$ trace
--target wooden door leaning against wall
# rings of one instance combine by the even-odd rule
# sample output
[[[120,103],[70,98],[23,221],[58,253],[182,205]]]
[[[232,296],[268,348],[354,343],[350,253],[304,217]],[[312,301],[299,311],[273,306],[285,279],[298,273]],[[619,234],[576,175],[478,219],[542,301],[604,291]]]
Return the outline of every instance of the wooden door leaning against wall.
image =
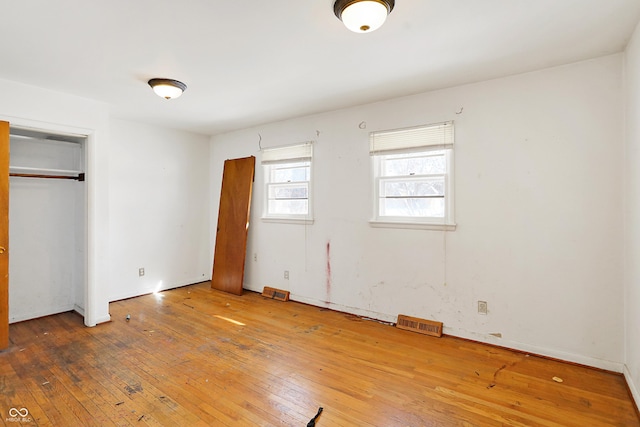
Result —
[[[250,211],[252,189],[255,173],[255,156],[245,158],[225,160],[224,167],[218,218],[211,287],[220,290],[238,295],[242,294]]]

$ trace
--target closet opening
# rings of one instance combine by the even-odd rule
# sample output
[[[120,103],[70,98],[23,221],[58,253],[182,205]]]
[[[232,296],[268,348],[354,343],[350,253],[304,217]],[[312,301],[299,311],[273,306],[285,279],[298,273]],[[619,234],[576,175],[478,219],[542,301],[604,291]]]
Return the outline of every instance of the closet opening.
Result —
[[[9,324],[44,316],[74,310],[84,317],[87,298],[87,191],[85,183],[85,167],[87,136],[54,133],[43,130],[10,127],[9,239],[11,251],[9,259]]]

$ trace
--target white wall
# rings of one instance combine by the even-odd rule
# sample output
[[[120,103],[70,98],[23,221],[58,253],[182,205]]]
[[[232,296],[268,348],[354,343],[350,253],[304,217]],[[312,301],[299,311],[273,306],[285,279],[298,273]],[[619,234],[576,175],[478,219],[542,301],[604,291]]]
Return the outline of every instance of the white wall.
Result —
[[[112,120],[110,124],[110,145],[109,226],[112,231],[109,241],[110,254],[110,277],[109,300],[116,300],[211,279],[212,261],[209,243],[210,206],[209,195],[209,137],[150,126],[121,120]],[[145,268],[145,274],[142,278],[138,274],[139,268]]]
[[[636,401],[640,406],[640,261],[640,195],[640,26],[635,32],[627,48],[625,58],[626,91],[627,95],[626,112],[625,180],[625,270],[625,361],[626,365],[625,376]]]
[[[108,109],[106,105],[90,100],[31,86],[0,79],[0,120],[8,121],[15,126],[47,130],[62,133],[70,133],[88,136],[86,159],[86,166],[90,173],[85,184],[87,188],[87,232],[88,236],[87,265],[87,282],[85,324],[92,326],[110,319],[108,308],[108,292],[109,276],[107,243],[109,234],[108,221],[108,163]]]
[[[307,225],[261,223],[263,180],[261,172],[256,173],[244,288],[261,291],[264,285],[290,290],[295,300],[391,321],[400,313],[443,321],[447,333],[622,372],[623,353],[622,216],[623,95],[621,54],[576,64],[265,125],[211,138],[212,210],[215,225],[224,159],[255,155],[260,162],[259,145],[266,147],[315,140],[314,167],[315,224]],[[368,155],[368,132],[443,121],[456,120],[456,232],[371,228],[368,223],[371,215],[370,161]],[[477,300],[488,301],[489,315],[477,315]],[[290,280],[283,280],[283,270],[290,271]]]
[[[210,279],[213,251],[209,244],[210,234],[209,137],[143,125],[109,118],[108,106],[92,101],[14,82],[0,80],[0,118],[20,127],[40,129],[88,136],[86,145],[87,195],[87,282],[85,324],[92,326],[109,320],[109,301]],[[61,291],[53,293],[53,298],[63,298],[67,302],[67,296]],[[145,267],[146,276],[138,278],[138,267]],[[25,202],[36,212],[34,200]],[[15,293],[9,298],[22,297]],[[71,299],[82,294],[78,292]]]

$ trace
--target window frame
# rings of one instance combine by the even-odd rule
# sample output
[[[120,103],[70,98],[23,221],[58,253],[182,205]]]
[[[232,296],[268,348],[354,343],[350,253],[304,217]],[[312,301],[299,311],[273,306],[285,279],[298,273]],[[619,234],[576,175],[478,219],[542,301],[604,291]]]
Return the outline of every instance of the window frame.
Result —
[[[263,209],[261,219],[265,222],[300,223],[309,224],[313,223],[313,146],[312,142],[304,142],[306,143],[262,149],[262,159],[261,163],[263,171],[264,182],[263,189],[264,194],[263,199]],[[290,185],[296,183],[302,183],[306,184],[307,190],[307,198],[299,198],[307,201],[307,214],[290,214],[269,212],[270,189],[277,187]],[[306,181],[272,181],[272,172],[275,166],[296,165],[308,162],[308,173]]]
[[[455,193],[454,188],[455,176],[454,163],[453,122],[446,122],[388,131],[374,132],[370,133],[370,148],[373,194],[371,227],[426,229],[452,231],[456,229],[455,216]],[[410,182],[431,177],[444,177],[444,213],[443,217],[435,216],[407,216],[381,215],[381,197],[380,184],[386,180],[403,181]],[[383,175],[383,162],[387,161],[389,156],[400,154],[422,154],[437,153],[442,153],[445,157],[445,172],[441,173],[414,175]],[[417,135],[423,138],[417,142],[406,136],[414,131],[418,134],[426,129],[428,135]],[[385,139],[382,145],[376,146],[374,138],[381,133]],[[395,141],[391,140],[395,132],[405,140]],[[442,135],[439,133],[440,127],[451,134]],[[429,130],[433,130],[433,135],[429,134]],[[444,142],[440,143],[442,137]]]

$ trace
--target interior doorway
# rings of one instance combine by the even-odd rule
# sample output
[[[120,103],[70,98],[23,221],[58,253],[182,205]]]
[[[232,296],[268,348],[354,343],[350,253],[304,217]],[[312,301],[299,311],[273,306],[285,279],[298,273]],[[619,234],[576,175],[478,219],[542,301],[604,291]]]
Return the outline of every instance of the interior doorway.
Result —
[[[85,154],[86,136],[57,133],[38,129],[28,129],[10,126],[9,244],[11,251],[9,259],[9,323],[16,322],[72,310],[84,315],[85,307],[87,251],[86,224]]]
[[[95,181],[88,172],[95,161],[95,150],[96,138],[93,130],[40,122],[27,119],[2,117],[0,124],[0,228],[0,350],[9,347],[9,317],[13,322],[54,312],[74,310],[83,315],[85,326],[93,326],[103,321],[108,321],[108,316],[97,317],[95,263],[96,258],[95,243],[96,226],[95,221]],[[9,292],[11,253],[9,242],[10,186],[10,180],[29,180],[30,184],[17,184],[26,187],[30,185],[36,190],[25,197],[17,192],[13,194],[19,198],[14,207],[24,206],[31,207],[30,211],[22,216],[20,208],[12,213],[16,225],[29,223],[29,218],[36,218],[36,222],[26,226],[31,239],[40,238],[50,246],[34,245],[35,250],[50,257],[28,258],[16,261],[24,264],[36,273],[31,276],[31,271],[19,273],[44,293],[49,292],[48,310],[38,310],[30,294],[22,309],[18,302],[18,314],[9,308],[9,299],[14,297],[14,292]],[[55,185],[56,180],[77,181],[81,185],[57,189],[67,196],[66,200],[74,206],[73,220],[66,219],[66,224],[73,224],[72,237],[64,242],[56,240],[52,232],[55,227],[43,227],[44,223],[60,218],[59,213],[50,216],[46,205],[56,198],[56,192],[46,192],[47,186]],[[67,285],[56,291],[56,286],[49,288],[43,285],[49,280],[47,269],[54,265],[51,261],[59,248],[58,244],[65,246],[66,260],[73,259],[66,272],[54,272],[57,287],[66,280]],[[10,146],[17,143],[11,140],[22,139],[25,144],[14,147],[10,156]],[[18,267],[12,266],[12,270],[26,267],[22,265]],[[41,177],[23,175],[47,175]]]

